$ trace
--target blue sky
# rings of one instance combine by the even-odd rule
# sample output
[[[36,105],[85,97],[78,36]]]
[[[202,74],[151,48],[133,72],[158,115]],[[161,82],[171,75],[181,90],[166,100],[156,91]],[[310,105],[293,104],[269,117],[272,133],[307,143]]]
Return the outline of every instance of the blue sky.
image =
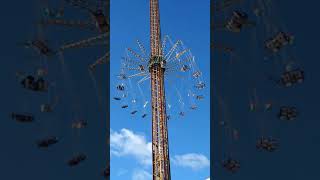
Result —
[[[169,136],[172,179],[177,179],[204,180],[210,176],[209,168],[210,152],[210,119],[209,84],[210,79],[209,58],[210,51],[209,46],[210,26],[209,22],[210,12],[209,0],[203,1],[200,3],[195,3],[191,1],[175,0],[177,1],[161,0],[160,5],[161,27],[162,35],[170,35],[173,40],[181,39],[188,48],[190,48],[196,59],[197,64],[203,73],[203,77],[207,87],[203,92],[205,99],[199,103],[198,110],[189,113],[182,119],[174,118],[168,122],[169,130]],[[151,179],[151,121],[150,116],[144,119],[131,116],[129,110],[125,110],[121,108],[119,103],[111,99],[111,152],[111,180],[129,179],[136,180]],[[110,82],[111,86],[110,95],[112,98],[116,93],[116,86],[118,82],[116,76],[120,71],[120,61],[127,47],[136,47],[135,41],[139,39],[149,52],[149,1],[112,0],[111,3],[111,36],[110,57],[111,78]]]

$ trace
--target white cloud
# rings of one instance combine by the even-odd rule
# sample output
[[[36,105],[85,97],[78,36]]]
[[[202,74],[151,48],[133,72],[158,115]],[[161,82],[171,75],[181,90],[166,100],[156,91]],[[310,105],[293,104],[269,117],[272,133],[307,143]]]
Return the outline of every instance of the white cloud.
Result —
[[[210,177],[209,177],[204,180],[210,180]]]
[[[121,157],[125,156],[129,156],[133,157],[142,165],[148,165],[143,168],[150,167],[152,164],[152,143],[147,141],[145,136],[134,132],[128,129],[123,128],[119,131],[115,131],[111,130],[110,139],[111,155]],[[210,163],[207,157],[201,154],[193,153],[181,155],[175,155],[171,160],[173,164],[177,166],[190,168],[193,170],[197,170],[209,167]],[[151,174],[144,170],[135,170],[132,176],[133,180],[140,180],[151,179]],[[127,173],[123,171],[118,174],[119,175]],[[205,179],[210,180],[210,178]]]
[[[191,153],[188,154],[180,155],[173,156],[175,157],[172,160],[175,165],[183,167],[188,167],[192,169],[193,170],[197,170],[208,167],[210,164],[210,162],[207,157],[201,154]]]
[[[132,180],[152,180],[152,175],[148,172],[144,170],[135,170],[133,173]]]
[[[152,143],[147,141],[144,135],[135,134],[133,131],[126,129],[122,129],[118,132],[115,132],[111,130],[110,139],[111,154],[117,156],[132,156],[136,158],[140,164],[147,165],[152,165]]]

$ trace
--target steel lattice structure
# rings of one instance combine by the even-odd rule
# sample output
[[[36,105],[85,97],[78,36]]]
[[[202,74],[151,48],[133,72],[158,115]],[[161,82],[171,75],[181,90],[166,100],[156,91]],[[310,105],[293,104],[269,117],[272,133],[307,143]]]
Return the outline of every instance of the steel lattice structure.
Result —
[[[151,56],[149,62],[149,69],[151,76],[152,115],[152,146],[153,168],[153,179],[156,180],[160,179],[163,180],[171,180],[170,171],[169,146],[168,141],[168,135],[165,100],[164,80],[165,62],[166,62],[163,56],[161,48],[160,20],[159,7],[159,0],[150,0],[150,32]]]

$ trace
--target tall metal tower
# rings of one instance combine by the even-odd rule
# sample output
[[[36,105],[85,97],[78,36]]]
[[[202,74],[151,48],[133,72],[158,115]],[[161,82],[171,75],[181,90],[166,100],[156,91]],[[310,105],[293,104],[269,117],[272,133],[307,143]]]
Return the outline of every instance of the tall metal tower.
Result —
[[[142,43],[137,40],[137,44],[140,51],[138,52],[128,47],[121,62],[121,71],[118,77],[119,81],[116,86],[117,94],[113,99],[122,103],[121,108],[125,109],[130,107],[132,116],[141,113],[141,118],[147,117],[146,106],[149,102],[140,86],[150,78],[151,82],[150,93],[152,118],[152,150],[153,172],[153,180],[171,180],[167,121],[172,117],[167,114],[167,109],[173,117],[178,116],[182,119],[186,111],[185,106],[188,106],[192,112],[197,109],[196,102],[205,97],[196,91],[206,88],[202,78],[202,73],[196,64],[195,59],[189,48],[186,48],[181,40],[177,40],[174,44],[168,34],[161,39],[159,5],[159,0],[150,0],[150,39],[151,53],[147,53]],[[170,102],[170,95],[174,96],[174,100]],[[185,103],[183,96],[190,101]],[[168,100],[165,95],[165,89],[167,90]],[[178,112],[174,111],[174,106],[178,108]],[[169,86],[165,88],[167,82]]]
[[[159,0],[150,0],[150,36],[151,54],[149,62],[149,69],[151,80],[151,89],[152,123],[152,147],[153,169],[153,180],[171,180],[170,171],[169,148],[168,139],[168,135],[165,97],[164,78],[165,66],[166,62],[163,56],[161,45],[160,21],[159,4]]]

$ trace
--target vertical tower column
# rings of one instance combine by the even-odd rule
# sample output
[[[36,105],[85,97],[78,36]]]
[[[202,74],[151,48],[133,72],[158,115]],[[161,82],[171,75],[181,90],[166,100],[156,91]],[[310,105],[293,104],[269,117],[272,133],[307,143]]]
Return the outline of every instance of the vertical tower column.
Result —
[[[150,38],[151,52],[151,56],[162,56],[161,42],[160,23],[159,3],[159,1],[157,0],[150,0]]]
[[[160,20],[159,9],[159,0],[150,0],[150,37],[151,55],[149,63],[149,69],[151,78],[151,92],[152,120],[152,148],[153,170],[153,180],[170,180],[170,164],[169,155],[168,134],[166,112],[165,93],[164,82],[165,60],[163,59],[163,55],[161,45]]]
[[[170,162],[169,157],[168,134],[166,113],[165,102],[164,79],[164,69],[158,64],[154,64],[150,70],[151,76],[151,80],[152,112],[152,146],[153,168],[153,180],[170,180]]]

